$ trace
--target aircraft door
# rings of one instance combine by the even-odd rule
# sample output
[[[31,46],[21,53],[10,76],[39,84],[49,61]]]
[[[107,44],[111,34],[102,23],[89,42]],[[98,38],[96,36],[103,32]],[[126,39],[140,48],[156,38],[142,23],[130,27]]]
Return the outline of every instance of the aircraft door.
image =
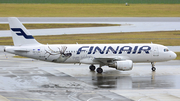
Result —
[[[159,53],[158,46],[154,46],[153,52],[153,56],[157,57],[158,55],[159,57]]]

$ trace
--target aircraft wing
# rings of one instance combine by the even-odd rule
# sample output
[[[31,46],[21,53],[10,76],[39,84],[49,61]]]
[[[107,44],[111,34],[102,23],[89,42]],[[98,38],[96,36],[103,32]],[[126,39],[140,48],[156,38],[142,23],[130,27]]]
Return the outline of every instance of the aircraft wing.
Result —
[[[96,56],[98,57],[86,58],[85,58],[80,61],[81,63],[90,64],[101,64],[108,65],[106,64],[110,63],[114,61],[118,61],[125,60],[129,59],[129,57],[123,56]]]
[[[123,56],[107,56],[105,57],[94,57],[94,61],[97,61],[101,63],[106,64],[110,63],[114,61],[118,61],[125,60],[129,59],[129,57]]]

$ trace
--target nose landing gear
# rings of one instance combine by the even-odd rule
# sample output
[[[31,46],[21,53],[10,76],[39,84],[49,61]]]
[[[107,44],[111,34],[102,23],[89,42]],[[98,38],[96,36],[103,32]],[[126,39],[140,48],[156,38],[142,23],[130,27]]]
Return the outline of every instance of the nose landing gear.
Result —
[[[152,68],[151,68],[153,72],[156,71],[155,65],[154,62],[151,62]]]

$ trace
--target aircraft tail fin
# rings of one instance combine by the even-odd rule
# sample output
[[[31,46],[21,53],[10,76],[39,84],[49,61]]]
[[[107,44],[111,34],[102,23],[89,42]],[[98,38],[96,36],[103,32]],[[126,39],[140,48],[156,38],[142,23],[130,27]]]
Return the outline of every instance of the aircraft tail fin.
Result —
[[[13,40],[13,42],[15,46],[30,45],[37,45],[41,43],[37,42],[31,34],[24,26],[16,17],[11,17],[9,18],[8,19],[10,28]]]

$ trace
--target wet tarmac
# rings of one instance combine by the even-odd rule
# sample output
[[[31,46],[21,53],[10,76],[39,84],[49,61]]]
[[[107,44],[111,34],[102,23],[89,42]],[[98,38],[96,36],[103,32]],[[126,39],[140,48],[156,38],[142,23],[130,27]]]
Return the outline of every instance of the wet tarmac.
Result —
[[[86,65],[77,67],[68,65],[67,67],[69,68],[56,68],[57,70],[62,71],[67,74],[77,78],[82,81],[84,81],[89,84],[97,87],[100,89],[111,89],[109,90],[130,89],[134,90],[137,89],[180,89],[180,84],[179,86],[180,80],[180,61],[178,60],[174,60],[172,61],[156,63],[157,72],[152,72],[151,69],[151,64],[149,63],[142,63],[134,64],[134,66],[133,70],[129,71],[120,71],[106,67],[103,67],[104,71],[103,74],[98,74],[95,72],[90,72],[87,67],[89,67]],[[81,71],[80,73],[78,72]]]
[[[101,100],[108,101],[112,99],[116,101],[133,101],[125,97],[109,91],[110,90],[101,90],[97,87],[89,84],[69,75],[63,72],[57,70],[54,68],[66,68],[61,65],[57,64],[42,62],[37,60],[25,59],[16,59],[11,57],[13,56],[9,54],[3,55],[5,54],[1,54],[0,63],[0,101],[54,101],[97,101]]]
[[[39,61],[26,58],[19,59],[13,58],[11,54],[6,54],[0,50],[0,101],[101,101],[99,100],[108,101],[112,100],[115,101],[134,101],[132,100],[141,101],[172,101],[176,101],[180,100],[180,60],[172,60],[172,61],[156,63],[157,72],[152,72],[150,63],[142,63],[134,64],[133,70],[129,71],[120,71],[107,67],[103,67],[104,71],[102,74],[98,74],[89,70],[88,65],[70,64],[59,64]]]

